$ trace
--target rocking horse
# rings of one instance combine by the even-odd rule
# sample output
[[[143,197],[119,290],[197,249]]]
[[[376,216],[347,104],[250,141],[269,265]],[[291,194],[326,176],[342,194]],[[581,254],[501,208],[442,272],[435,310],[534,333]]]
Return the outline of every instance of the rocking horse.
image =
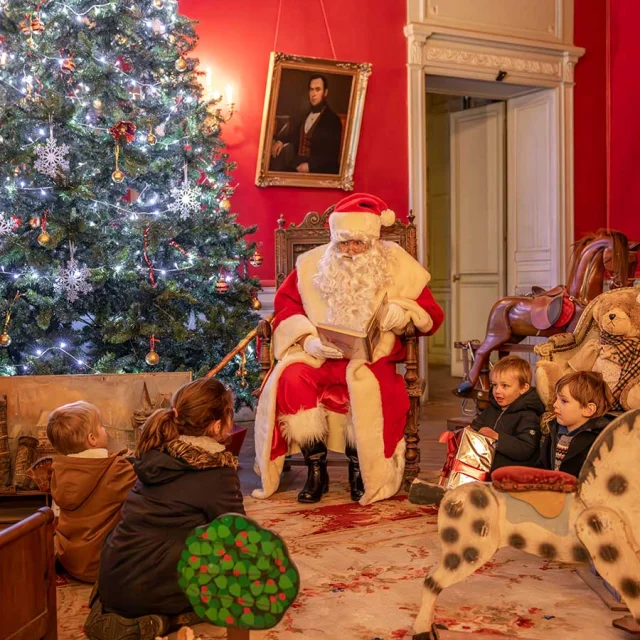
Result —
[[[640,243],[633,243],[630,247],[626,236],[616,231],[599,230],[596,234],[587,236],[574,244],[569,269],[568,285],[560,285],[547,291],[535,286],[530,294],[523,296],[512,296],[501,299],[492,307],[488,321],[485,339],[475,352],[475,359],[465,379],[456,390],[459,395],[466,395],[476,386],[482,371],[487,369],[491,352],[508,343],[518,343],[530,336],[548,336],[572,331],[586,305],[603,291],[605,272],[612,274],[612,288],[628,286],[629,281],[633,281],[637,260],[636,250],[640,247]]]
[[[614,626],[636,634],[640,629],[635,621],[640,621],[640,560],[637,552],[640,521],[640,476],[637,471],[637,462],[640,455],[640,409],[623,414],[609,424],[594,443],[577,479],[566,473],[521,467],[503,467],[492,474],[492,484],[474,482],[465,484],[447,493],[440,506],[438,517],[438,529],[443,551],[439,566],[424,580],[421,606],[415,622],[413,640],[437,640],[438,632],[434,622],[435,603],[442,590],[467,578],[489,561],[500,548],[508,546],[546,559],[571,564],[594,563],[599,574],[620,593],[632,614],[613,621]]]

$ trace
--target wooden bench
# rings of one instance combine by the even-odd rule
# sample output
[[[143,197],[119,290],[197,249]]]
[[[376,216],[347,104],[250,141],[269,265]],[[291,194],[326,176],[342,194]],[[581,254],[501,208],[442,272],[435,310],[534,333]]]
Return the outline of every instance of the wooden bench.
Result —
[[[0,532],[0,640],[57,640],[56,583],[53,538],[53,526],[54,516],[51,508],[43,507],[34,514],[18,523]]]

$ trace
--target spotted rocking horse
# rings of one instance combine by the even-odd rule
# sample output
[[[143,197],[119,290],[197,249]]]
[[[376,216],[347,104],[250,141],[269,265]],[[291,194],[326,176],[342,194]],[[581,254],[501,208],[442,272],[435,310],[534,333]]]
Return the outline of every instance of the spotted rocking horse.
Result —
[[[442,556],[438,568],[425,579],[421,607],[415,622],[413,640],[436,640],[438,635],[434,620],[435,601],[442,590],[467,578],[491,559],[498,549],[509,546],[546,559],[572,564],[593,562],[599,574],[621,594],[632,615],[613,621],[613,625],[636,634],[640,632],[640,479],[637,462],[640,458],[640,409],[622,414],[608,425],[594,443],[578,478],[565,473],[522,467],[504,467],[493,472],[492,484],[468,483],[449,491],[441,503],[438,518],[438,530],[442,546]]]
[[[569,270],[568,285],[560,285],[547,291],[537,287],[527,296],[512,296],[501,299],[492,307],[488,321],[485,339],[475,351],[473,363],[466,377],[457,389],[458,394],[467,395],[477,385],[481,372],[487,369],[491,352],[508,342],[518,343],[530,336],[549,336],[573,330],[582,312],[588,303],[603,292],[605,273],[609,272],[612,277],[612,287],[625,287],[633,279],[637,263],[637,253],[640,243],[634,243],[630,246],[626,236],[619,232],[601,230],[578,241],[573,248]]]

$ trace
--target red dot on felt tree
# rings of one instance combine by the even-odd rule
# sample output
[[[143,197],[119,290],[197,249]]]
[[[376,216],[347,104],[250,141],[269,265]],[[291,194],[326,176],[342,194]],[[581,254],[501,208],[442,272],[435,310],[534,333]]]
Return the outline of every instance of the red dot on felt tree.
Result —
[[[241,552],[246,554],[248,551],[249,550],[245,547],[242,547],[240,550]]]
[[[281,573],[282,573],[286,572],[286,568],[283,566],[282,565],[279,569]]]
[[[245,601],[244,598],[240,597],[237,599],[237,603],[241,605],[244,605]]]
[[[272,596],[269,597],[269,600],[272,602],[276,602],[276,597],[272,595]]]
[[[260,580],[255,580],[254,583],[255,586],[260,586],[261,583]]]
[[[244,544],[243,540],[239,539],[235,541],[235,543],[237,547],[242,547]]]
[[[202,538],[204,539],[208,539],[209,537],[207,532],[203,532],[205,533],[202,533]]]
[[[198,560],[197,556],[193,555],[190,557],[190,561],[192,562],[196,562]]]
[[[234,619],[232,616],[228,616],[225,621],[226,623],[230,625],[234,623],[235,620]]]
[[[286,595],[284,593],[280,593],[279,592],[278,597],[280,600],[284,600],[286,599]]]
[[[226,562],[227,562],[231,561],[231,556],[228,554],[224,556],[223,560]]]
[[[208,603],[210,601],[210,597],[207,595],[202,595],[201,597],[201,601],[205,603]]]
[[[251,613],[251,609],[248,607],[244,607],[243,612],[244,613],[246,614]]]
[[[282,561],[279,559],[275,559],[275,561],[274,561],[277,566],[278,564],[278,566],[282,564]]]
[[[233,575],[236,577],[240,575],[240,571],[236,569],[236,570],[233,571]]]
[[[208,587],[207,585],[203,585],[201,588],[201,592],[203,593],[207,593],[208,591]]]
[[[219,549],[217,552],[219,556],[222,556],[226,554],[226,553],[225,549]]]
[[[245,531],[241,531],[239,535],[243,538],[247,539],[246,538],[248,537],[248,533]]]
[[[201,565],[200,570],[201,573],[206,573],[208,572],[208,568],[207,565]]]
[[[266,583],[266,584],[270,586],[276,583],[274,581],[273,579],[268,579]]]

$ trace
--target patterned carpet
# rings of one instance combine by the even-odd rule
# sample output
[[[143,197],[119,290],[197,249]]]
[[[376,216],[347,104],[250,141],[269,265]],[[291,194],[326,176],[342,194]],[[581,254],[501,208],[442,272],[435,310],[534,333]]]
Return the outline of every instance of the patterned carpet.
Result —
[[[346,486],[336,483],[320,505],[299,505],[293,492],[277,494],[267,501],[245,498],[246,512],[264,526],[274,529],[285,538],[300,571],[302,587],[299,598],[279,626],[270,631],[252,633],[251,638],[257,640],[341,639],[360,640],[410,640],[413,621],[419,607],[422,580],[440,556],[435,510],[411,504],[402,496],[363,508],[348,501]],[[612,628],[610,621],[623,614],[610,612],[599,599],[570,568],[507,549],[499,552],[494,559],[465,582],[445,590],[440,596],[436,610],[436,621],[470,638],[490,636],[501,638],[584,640],[590,638],[621,640],[628,637],[624,632]],[[82,637],[82,625],[88,612],[87,603],[90,587],[61,578],[58,588],[59,640],[75,640]],[[195,627],[196,634],[205,640],[224,638],[226,631],[203,624]]]

